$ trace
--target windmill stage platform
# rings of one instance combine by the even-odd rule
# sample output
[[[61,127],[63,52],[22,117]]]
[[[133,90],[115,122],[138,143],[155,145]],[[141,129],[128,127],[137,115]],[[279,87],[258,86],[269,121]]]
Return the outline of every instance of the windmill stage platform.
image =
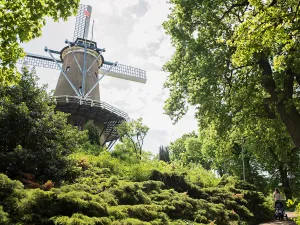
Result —
[[[110,148],[116,141],[119,137],[117,132],[116,127],[123,122],[129,120],[128,114],[104,102],[99,101],[95,101],[91,99],[84,99],[74,96],[66,96],[54,96],[57,110],[71,114],[68,118],[68,123],[79,128],[89,120],[93,120],[96,126],[100,128],[100,132],[101,143],[109,142],[107,147]],[[78,124],[78,120],[82,122],[82,124]]]

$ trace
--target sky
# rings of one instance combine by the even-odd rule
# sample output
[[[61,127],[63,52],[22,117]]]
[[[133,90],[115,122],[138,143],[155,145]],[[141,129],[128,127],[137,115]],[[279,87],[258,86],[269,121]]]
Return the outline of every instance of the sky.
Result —
[[[164,103],[168,96],[168,90],[162,87],[168,75],[167,73],[162,71],[162,67],[171,57],[174,52],[174,49],[171,44],[170,37],[165,34],[161,24],[166,21],[171,7],[166,0],[81,0],[81,4],[92,5],[92,12],[91,19],[94,19],[94,25],[93,40],[96,41],[99,48],[105,48],[106,52],[103,55],[106,61],[111,61],[139,68],[145,70],[147,74],[147,83],[145,84],[128,81],[110,77],[106,77],[100,81],[100,99],[105,102],[127,113],[131,119],[143,118],[143,123],[150,128],[144,142],[144,150],[150,151],[154,154],[158,153],[159,146],[165,146],[185,134],[197,130],[197,122],[194,116],[195,111],[192,107],[185,117],[174,125],[170,118],[165,114],[163,109]],[[61,21],[54,23],[51,19],[47,19],[47,23],[43,30],[43,36],[22,45],[27,52],[48,56],[44,49],[45,46],[51,49],[60,51],[65,46],[64,41],[73,39],[74,28],[75,24],[75,17],[70,17],[67,22]],[[40,84],[48,84],[48,90],[54,90],[59,76],[59,71],[37,67],[36,69]]]

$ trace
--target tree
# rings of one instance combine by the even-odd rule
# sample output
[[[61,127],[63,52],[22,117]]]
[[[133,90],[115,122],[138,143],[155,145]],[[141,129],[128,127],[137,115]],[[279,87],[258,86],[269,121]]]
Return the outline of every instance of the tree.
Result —
[[[0,173],[4,173],[15,179],[21,173],[28,173],[34,175],[39,181],[56,180],[60,179],[65,176],[68,169],[69,163],[68,155],[75,151],[78,145],[86,139],[86,136],[70,125],[67,124],[67,114],[60,112],[55,112],[55,105],[52,98],[47,94],[45,86],[40,89],[37,85],[37,79],[34,72],[29,72],[25,66],[22,70],[21,79],[13,85],[3,87],[0,91],[0,159]]]
[[[212,167],[218,171],[222,175],[226,174],[238,176],[243,180],[243,162],[245,169],[246,181],[254,184],[262,191],[266,192],[277,187],[281,182],[287,199],[296,195],[299,188],[299,179],[298,175],[300,171],[299,162],[300,150],[295,148],[290,136],[287,132],[283,123],[278,119],[270,119],[262,118],[255,120],[249,118],[241,122],[239,127],[233,127],[225,134],[221,135],[216,131],[216,127],[212,126],[206,129],[201,130],[200,135],[203,138],[202,147],[203,154],[212,161]],[[292,179],[289,177],[295,177]]]
[[[70,16],[75,14],[79,5],[79,0],[59,0],[55,1],[49,0],[2,0],[0,3],[0,57],[0,84],[7,84],[11,83],[15,80],[15,76],[18,74],[16,70],[15,65],[18,59],[24,56],[24,52],[20,45],[20,43],[29,41],[42,35],[42,28],[46,23],[46,17],[50,17],[57,21],[60,19],[66,20]]]
[[[192,138],[197,138],[197,134],[194,132],[190,132],[192,133],[185,134],[181,137],[177,139],[173,142],[170,143],[169,148],[171,159],[172,161],[177,160],[183,160],[184,157],[185,159],[186,151],[185,141],[189,138],[194,137]]]
[[[193,132],[186,134],[185,134],[181,137],[170,143],[169,148],[170,153],[172,162],[173,161],[178,161],[182,163],[183,165],[194,164],[199,164],[204,168],[208,170],[212,169],[211,168],[211,161],[204,153],[203,155],[202,140],[197,135],[193,130]]]
[[[159,148],[159,152],[158,156],[159,160],[161,160],[168,163],[170,162],[169,149],[169,147],[160,146]]]
[[[140,119],[129,121],[131,122],[124,122],[117,127],[117,131],[120,136],[120,138],[121,142],[126,143],[124,142],[129,142],[135,153],[137,157],[137,158],[141,159],[142,153],[142,148],[144,140],[145,137],[149,129],[147,126],[142,124],[142,118],[138,118]]]
[[[300,171],[299,162],[300,151],[294,145],[282,122],[279,120],[258,120],[255,126],[252,125],[252,129],[249,129],[248,133],[248,137],[245,146],[257,159],[258,163],[261,165],[261,169],[268,172],[272,178],[272,180],[276,180],[277,186],[279,182],[282,183],[283,190],[286,198],[292,199],[292,196],[298,192],[299,186],[297,186],[299,179],[298,175]],[[289,175],[294,175],[296,179],[292,180],[289,177]]]
[[[299,31],[299,2],[295,0],[279,0],[273,1],[247,0],[185,1],[171,0],[172,10],[168,20],[163,24],[166,31],[172,38],[172,42],[176,50],[171,60],[164,66],[164,70],[170,73],[165,86],[170,89],[170,95],[166,102],[165,109],[172,119],[176,121],[184,115],[187,109],[187,103],[197,106],[197,117],[201,128],[209,127],[213,120],[219,133],[230,130],[232,126],[239,126],[241,120],[248,118],[254,119],[259,118],[280,118],[296,146],[300,148],[300,83],[299,62],[300,58]]]
[[[90,143],[93,144],[100,146],[100,131],[98,127],[96,126],[92,120],[91,120],[87,122],[85,126],[85,131],[86,129],[88,131],[88,135]]]

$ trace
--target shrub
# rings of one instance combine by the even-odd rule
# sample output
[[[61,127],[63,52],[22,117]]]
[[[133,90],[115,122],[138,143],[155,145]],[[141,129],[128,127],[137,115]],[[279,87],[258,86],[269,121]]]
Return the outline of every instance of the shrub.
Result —
[[[89,217],[79,213],[74,213],[71,217],[65,216],[60,216],[52,217],[51,219],[54,223],[56,225],[107,225],[111,224],[112,221],[109,218],[105,217],[99,217],[101,218],[95,217]]]
[[[98,127],[94,124],[93,120],[89,120],[86,124],[85,126],[85,130],[89,131],[88,132],[88,137],[91,144],[100,146],[100,131]]]
[[[70,154],[75,151],[78,146],[86,137],[85,135],[67,123],[67,114],[60,112],[56,112],[54,103],[52,99],[48,94],[45,87],[40,88],[37,84],[37,79],[34,73],[30,73],[26,68],[23,68],[21,80],[14,85],[0,88],[0,159],[0,173],[6,173],[9,177],[18,178],[20,171],[35,175],[37,181],[43,181],[52,180],[57,181],[64,178],[69,168],[70,162],[67,157]]]
[[[8,225],[12,223],[10,223],[9,214],[3,210],[3,206],[0,205],[0,224],[4,225]]]

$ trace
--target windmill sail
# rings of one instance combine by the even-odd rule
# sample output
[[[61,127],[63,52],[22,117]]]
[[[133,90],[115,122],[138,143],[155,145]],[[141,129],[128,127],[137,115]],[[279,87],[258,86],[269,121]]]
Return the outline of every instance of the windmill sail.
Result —
[[[146,71],[140,69],[125,65],[121,64],[117,64],[117,66],[113,67],[107,74],[106,76],[108,76],[126,80],[142,83],[146,83],[147,80],[146,75]],[[99,72],[103,74],[112,64],[111,62],[107,62],[105,61],[103,65],[100,69]]]
[[[54,62],[52,58],[45,56],[30,53],[26,53],[26,56],[23,58],[18,60],[19,65],[20,64],[23,64],[35,66],[59,70],[60,69],[56,63]],[[57,62],[61,64],[62,63],[60,59],[57,59]]]
[[[92,11],[92,7],[88,5],[83,5],[81,4],[78,9],[75,26],[73,41],[76,41],[77,38],[80,38],[87,39],[88,37],[89,28],[91,15]]]

